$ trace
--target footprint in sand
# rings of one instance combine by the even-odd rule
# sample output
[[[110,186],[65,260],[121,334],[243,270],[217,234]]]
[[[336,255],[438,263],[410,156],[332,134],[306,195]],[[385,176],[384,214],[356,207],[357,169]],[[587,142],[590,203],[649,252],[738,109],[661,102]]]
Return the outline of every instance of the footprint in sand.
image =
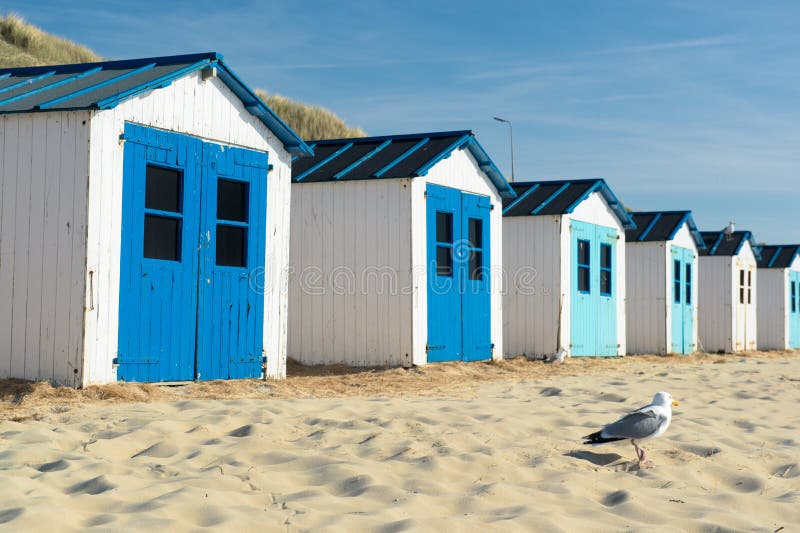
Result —
[[[39,465],[36,470],[43,473],[59,471],[67,469],[69,467],[69,463],[62,459],[60,459],[55,461]]]
[[[177,455],[178,451],[177,447],[170,443],[162,441],[155,444],[135,454],[130,458],[136,458],[142,456],[146,457],[165,458],[171,457]]]
[[[0,511],[0,524],[5,524],[10,522],[14,520],[23,514],[24,510],[23,508],[13,508]]]
[[[253,425],[248,424],[240,427],[228,433],[229,436],[236,437],[246,437],[250,436],[254,433],[254,429]]]
[[[65,493],[73,495],[78,494],[98,495],[113,489],[117,487],[110,482],[103,476],[99,476],[89,480],[75,484],[65,490]]]
[[[615,491],[608,494],[602,498],[601,502],[604,506],[609,507],[614,507],[626,502],[631,498],[628,492],[624,490],[618,490],[620,491]]]

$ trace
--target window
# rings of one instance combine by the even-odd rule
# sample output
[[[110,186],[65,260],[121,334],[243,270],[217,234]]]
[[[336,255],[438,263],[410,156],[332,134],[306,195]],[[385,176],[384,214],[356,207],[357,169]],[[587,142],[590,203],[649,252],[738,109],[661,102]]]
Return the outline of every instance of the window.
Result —
[[[470,247],[475,248],[482,248],[482,220],[478,219],[470,218],[468,220],[468,233],[469,243]]]
[[[682,290],[681,285],[681,260],[673,260],[673,299],[674,303],[681,303],[681,294]]]
[[[216,256],[216,264],[220,266],[247,267],[248,243],[248,199],[249,183],[220,178],[218,181],[217,194]]]
[[[692,264],[688,262],[685,266],[685,304],[692,304]]]
[[[483,279],[482,229],[482,219],[468,218],[468,244],[470,248],[469,255],[468,275],[470,280],[478,281]]]
[[[577,249],[578,263],[577,267],[578,281],[578,290],[582,293],[590,293],[590,250],[590,242],[586,240],[577,240]]]
[[[752,271],[748,271],[747,276],[747,303],[750,304],[752,303]]]
[[[177,170],[148,165],[146,170],[143,257],[151,259],[181,261],[182,205],[182,173]]]
[[[612,292],[612,252],[611,245],[607,244],[601,244],[600,247],[601,256],[600,267],[600,294],[606,296],[611,296]]]
[[[446,212],[436,212],[436,226],[435,230],[436,238],[436,272],[438,276],[445,277],[453,277],[453,259],[452,255],[453,241],[453,214]]]
[[[790,298],[791,312],[796,314],[797,310],[797,289],[795,281],[790,281]]]
[[[745,302],[745,272],[744,270],[740,270],[740,274],[739,293],[740,304],[744,304]]]

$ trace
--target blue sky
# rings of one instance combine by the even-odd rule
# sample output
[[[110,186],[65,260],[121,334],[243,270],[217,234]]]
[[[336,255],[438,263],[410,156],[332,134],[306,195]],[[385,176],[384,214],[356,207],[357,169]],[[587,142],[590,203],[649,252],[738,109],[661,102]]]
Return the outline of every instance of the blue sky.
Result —
[[[733,219],[739,229],[751,229],[760,242],[799,242],[800,164],[800,3],[771,1],[557,1],[543,2],[403,1],[210,2],[206,1],[73,2],[4,0],[0,10],[19,14],[47,30],[87,45],[106,58],[124,58],[215,50],[224,54],[227,61],[250,85],[328,108],[372,135],[471,128],[507,176],[511,175],[507,128],[491,119],[498,115],[514,122],[517,180],[604,177],[623,201],[635,209],[693,209],[700,229],[720,229]]]

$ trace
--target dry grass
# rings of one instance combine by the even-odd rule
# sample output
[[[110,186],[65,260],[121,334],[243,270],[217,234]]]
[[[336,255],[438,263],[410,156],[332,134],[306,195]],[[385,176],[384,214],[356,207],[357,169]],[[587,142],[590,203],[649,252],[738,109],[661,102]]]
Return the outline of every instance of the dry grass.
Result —
[[[269,95],[262,91],[256,91],[259,97],[295,131],[305,140],[362,137],[366,135],[364,131],[358,128],[351,128],[340,118],[332,112],[324,108],[300,103],[279,95]]]
[[[49,34],[30,24],[20,17],[15,15],[0,17],[0,67],[17,67],[53,64],[80,63],[100,61],[100,57],[87,48],[65,39]]]
[[[290,362],[287,380],[237,380],[189,383],[177,386],[130,383],[117,383],[78,390],[67,387],[54,387],[48,383],[17,380],[0,380],[0,419],[19,420],[38,418],[44,414],[96,403],[165,402],[192,399],[228,399],[251,398],[266,399],[352,397],[381,397],[415,395],[456,396],[468,394],[484,383],[504,381],[536,380],[567,375],[600,375],[608,373],[619,375],[643,374],[654,365],[689,365],[726,363],[730,358],[742,356],[763,359],[781,359],[798,357],[798,352],[753,352],[735,355],[697,354],[689,356],[636,356],[621,358],[571,358],[563,365],[552,365],[520,358],[495,362],[461,363],[443,363],[411,368],[353,368],[340,365],[309,367]]]

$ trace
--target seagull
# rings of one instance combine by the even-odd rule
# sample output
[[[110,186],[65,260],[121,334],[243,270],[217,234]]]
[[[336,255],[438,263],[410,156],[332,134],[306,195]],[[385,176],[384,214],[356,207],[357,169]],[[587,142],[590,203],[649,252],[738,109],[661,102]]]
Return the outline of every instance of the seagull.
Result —
[[[651,404],[636,410],[626,415],[615,422],[605,425],[601,430],[583,437],[587,439],[583,444],[595,445],[622,440],[630,439],[636,451],[638,462],[647,466],[652,466],[652,461],[645,462],[645,449],[638,446],[636,441],[657,437],[663,434],[669,426],[672,415],[671,407],[679,405],[668,392],[657,392],[654,397]]]
[[[547,362],[554,363],[558,364],[563,363],[568,354],[567,350],[563,347],[558,350],[558,352],[547,357]]]
[[[730,221],[728,225],[722,231],[726,238],[726,240],[730,240],[733,238],[733,234],[735,229],[735,225],[734,221]]]

